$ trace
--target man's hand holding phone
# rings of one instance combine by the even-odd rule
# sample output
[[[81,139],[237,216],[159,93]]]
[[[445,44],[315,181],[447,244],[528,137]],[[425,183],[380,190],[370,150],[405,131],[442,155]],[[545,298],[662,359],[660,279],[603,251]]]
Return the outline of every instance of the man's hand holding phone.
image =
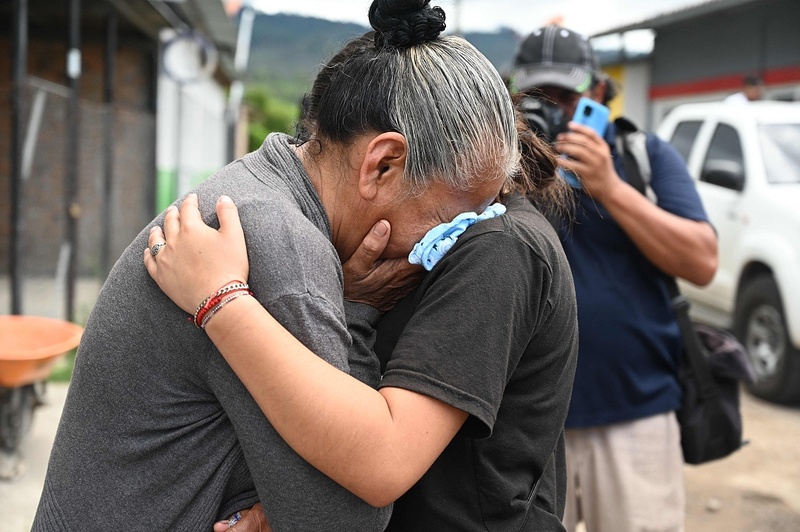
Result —
[[[582,97],[567,131],[557,136],[555,148],[566,157],[561,163],[564,168],[578,176],[580,185],[593,197],[601,197],[619,178],[614,168],[609,145],[604,139],[609,113],[608,108],[588,98]]]

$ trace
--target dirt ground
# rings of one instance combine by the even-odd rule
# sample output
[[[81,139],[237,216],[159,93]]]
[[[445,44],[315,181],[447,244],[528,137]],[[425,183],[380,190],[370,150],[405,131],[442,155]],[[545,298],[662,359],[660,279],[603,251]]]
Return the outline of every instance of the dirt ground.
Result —
[[[727,458],[699,466],[686,466],[687,508],[687,532],[785,532],[800,531],[800,409],[773,405],[742,393],[742,407],[745,438],[751,442],[739,451]]]
[[[743,393],[742,404],[745,436],[751,443],[728,458],[700,466],[686,466],[687,506],[687,532],[800,532],[800,408],[781,407],[761,401]],[[40,494],[48,457],[67,389],[66,384],[50,384],[48,393],[50,402],[35,412],[33,427],[24,448],[26,473],[12,482],[0,482],[0,532],[22,532],[29,530]]]

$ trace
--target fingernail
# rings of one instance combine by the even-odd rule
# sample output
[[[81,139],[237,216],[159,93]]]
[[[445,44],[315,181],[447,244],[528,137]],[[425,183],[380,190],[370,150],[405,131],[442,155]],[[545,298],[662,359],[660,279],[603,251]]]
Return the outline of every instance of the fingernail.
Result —
[[[223,195],[219,197],[219,202],[224,203],[233,203],[232,199],[228,196],[227,195]]]
[[[381,237],[385,236],[388,230],[388,228],[387,224],[383,221],[378,221],[373,228],[374,233],[378,236]]]

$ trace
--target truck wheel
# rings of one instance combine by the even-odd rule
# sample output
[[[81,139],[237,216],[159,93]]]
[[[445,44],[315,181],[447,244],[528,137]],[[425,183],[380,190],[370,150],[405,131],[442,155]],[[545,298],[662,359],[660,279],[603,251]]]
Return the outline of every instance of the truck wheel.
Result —
[[[761,275],[749,282],[740,293],[734,320],[734,333],[747,349],[756,371],[757,377],[756,382],[748,386],[749,391],[756,396],[769,401],[781,403],[800,403],[800,352],[792,346],[788,333],[782,302],[778,288],[773,278],[769,275]]]

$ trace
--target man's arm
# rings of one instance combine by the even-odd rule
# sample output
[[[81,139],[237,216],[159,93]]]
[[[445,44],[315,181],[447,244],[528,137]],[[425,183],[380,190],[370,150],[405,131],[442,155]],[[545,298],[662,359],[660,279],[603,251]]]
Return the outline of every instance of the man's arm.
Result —
[[[602,204],[647,259],[667,275],[682,278],[701,286],[710,283],[718,266],[716,233],[707,222],[691,220],[668,212],[652,202],[632,186],[620,178],[616,172],[608,143],[588,127],[570,123],[570,132],[559,135],[557,148],[572,158],[563,164],[579,175],[588,194]]]
[[[665,211],[649,200],[626,182],[619,180],[617,185],[605,194],[601,202],[629,237],[648,260],[668,275],[685,279],[700,286],[708,284],[712,279],[718,266],[716,234],[707,222],[690,220]]]

